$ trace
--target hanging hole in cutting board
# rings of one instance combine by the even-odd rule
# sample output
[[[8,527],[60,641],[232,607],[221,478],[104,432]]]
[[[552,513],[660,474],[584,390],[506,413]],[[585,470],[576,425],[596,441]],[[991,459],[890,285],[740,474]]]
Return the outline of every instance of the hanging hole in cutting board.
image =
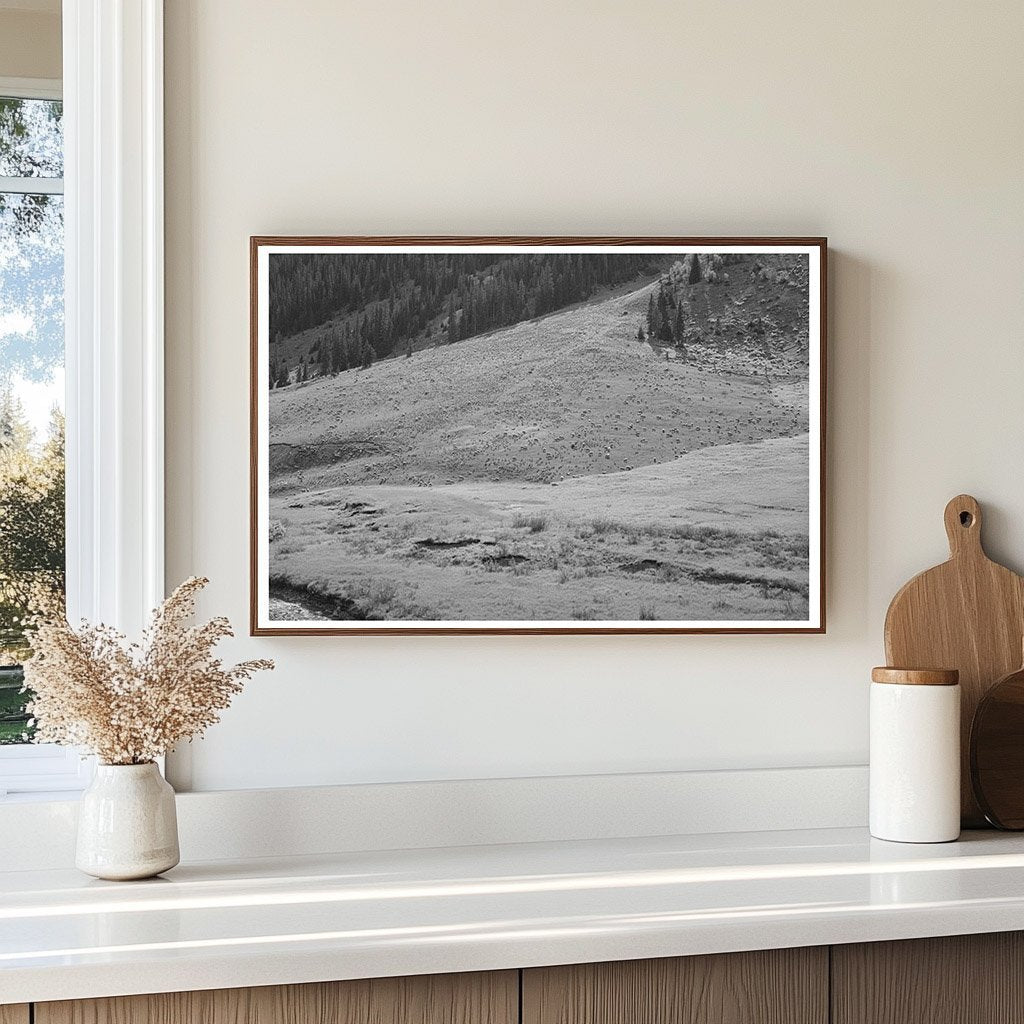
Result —
[[[960,512],[959,519],[962,526],[969,528],[973,522],[973,517],[971,513],[965,510]]]

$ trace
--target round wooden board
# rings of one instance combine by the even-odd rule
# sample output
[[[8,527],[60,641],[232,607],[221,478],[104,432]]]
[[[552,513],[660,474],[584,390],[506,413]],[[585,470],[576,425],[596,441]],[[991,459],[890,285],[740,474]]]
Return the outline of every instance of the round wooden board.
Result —
[[[996,827],[1014,830],[1024,829],[1024,667],[995,683],[979,703],[972,727],[970,741],[970,777],[975,797],[987,820]]]

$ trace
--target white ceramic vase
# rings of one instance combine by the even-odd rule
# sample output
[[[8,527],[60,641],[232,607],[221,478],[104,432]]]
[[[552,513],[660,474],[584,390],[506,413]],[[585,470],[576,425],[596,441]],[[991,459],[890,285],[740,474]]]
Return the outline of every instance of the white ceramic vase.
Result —
[[[137,765],[97,765],[93,781],[81,798],[75,866],[94,877],[111,880],[127,880],[151,877],[176,866],[180,859],[174,791],[161,775],[156,763]]]

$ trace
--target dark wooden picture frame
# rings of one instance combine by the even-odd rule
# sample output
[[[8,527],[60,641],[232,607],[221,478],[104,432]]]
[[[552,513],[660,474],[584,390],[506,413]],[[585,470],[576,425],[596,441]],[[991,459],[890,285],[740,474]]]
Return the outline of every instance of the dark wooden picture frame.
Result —
[[[385,634],[385,635],[446,635],[446,634],[824,634],[826,591],[825,591],[825,542],[827,240],[821,237],[255,236],[250,239],[250,633],[255,636]],[[803,411],[802,403],[806,396],[807,443],[805,449],[808,472],[806,543],[769,527],[757,532],[757,523],[751,519],[744,528],[747,533],[728,527],[687,525],[631,530],[619,522],[606,527],[595,512],[591,524],[573,537],[586,536],[605,546],[602,550],[615,546],[598,535],[602,530],[622,531],[619,547],[607,557],[615,559],[629,585],[646,572],[667,594],[664,583],[694,586],[719,583],[730,595],[738,591],[763,605],[774,601],[789,609],[792,594],[806,603],[806,616],[800,619],[657,619],[641,606],[636,618],[594,621],[588,608],[578,621],[515,618],[478,620],[463,617],[440,620],[430,618],[386,618],[387,609],[402,604],[386,587],[382,594],[372,593],[372,580],[369,581],[371,609],[375,603],[385,609],[385,618],[349,617],[347,610],[355,606],[335,593],[325,594],[322,583],[312,579],[293,589],[291,577],[285,577],[285,598],[273,598],[290,612],[294,590],[299,595],[295,606],[305,617],[270,617],[270,543],[276,543],[281,551],[288,551],[291,530],[305,530],[306,549],[299,550],[317,566],[322,566],[326,535],[339,529],[353,530],[348,536],[360,538],[361,550],[366,550],[367,529],[375,530],[377,544],[381,528],[403,528],[399,534],[406,549],[436,576],[441,567],[457,567],[459,574],[479,570],[484,564],[500,577],[505,568],[520,573],[520,563],[529,563],[529,558],[517,552],[539,550],[544,544],[535,538],[551,532],[545,516],[515,516],[501,536],[523,537],[510,544],[492,539],[434,536],[414,537],[397,517],[402,510],[415,522],[419,511],[414,500],[406,508],[386,510],[368,507],[370,503],[363,501],[370,471],[351,486],[346,477],[349,458],[360,468],[367,460],[349,450],[341,441],[324,436],[333,421],[329,412],[313,427],[309,443],[273,442],[277,451],[285,451],[276,470],[295,490],[298,480],[306,487],[304,459],[311,460],[314,469],[309,492],[318,508],[292,500],[289,515],[321,516],[314,524],[270,519],[270,405],[272,389],[280,391],[280,398],[274,396],[276,406],[290,404],[290,430],[305,429],[316,401],[337,403],[330,389],[339,387],[338,380],[351,390],[366,368],[371,380],[387,371],[392,378],[402,375],[401,385],[395,385],[395,393],[409,393],[409,377],[422,354],[424,364],[437,356],[438,340],[443,330],[466,350],[439,348],[448,359],[482,359],[474,355],[473,341],[498,337],[506,347],[499,349],[495,342],[490,349],[505,353],[515,330],[525,326],[536,333],[534,325],[551,323],[547,329],[571,333],[564,319],[596,308],[607,335],[614,329],[619,346],[621,330],[610,319],[612,306],[634,335],[635,357],[645,359],[644,369],[649,373],[654,358],[665,373],[715,374],[726,389],[736,384],[746,404],[736,404],[740,399],[722,399],[733,403],[723,415],[727,421],[725,439],[717,443],[692,445],[693,431],[711,431],[717,413],[713,400],[703,419],[694,419],[688,425],[691,441],[659,441],[662,450],[674,454],[665,445],[677,444],[680,459],[702,452],[707,455],[718,446],[739,451],[746,444],[797,442],[804,436],[796,427]],[[406,257],[454,254],[477,257],[495,249],[494,256],[512,258],[530,254],[550,261],[550,255],[576,256],[578,253],[596,256],[636,254],[638,261],[649,251],[651,259],[680,257],[665,271],[632,291],[621,282],[616,286],[600,280],[594,291],[568,297],[579,300],[540,308],[546,283],[537,277],[537,297],[521,305],[520,319],[506,319],[502,324],[459,339],[457,335],[473,305],[469,302],[477,287],[483,289],[499,272],[482,271],[460,278],[465,308],[455,306],[453,297],[421,328],[427,334],[401,343],[408,347],[390,352],[373,365],[373,347],[368,348],[371,367],[357,368],[353,363],[340,370],[331,361],[338,349],[350,345],[353,334],[359,338],[360,311],[363,311],[361,340],[356,340],[366,352],[367,312],[386,300],[376,299],[365,306],[334,309],[320,328],[313,323],[318,314],[291,320],[297,334],[284,337],[278,332],[275,357],[271,354],[269,260],[271,255],[332,256],[391,256],[393,254]],[[733,536],[737,544],[746,544],[750,533],[761,547],[753,553],[758,568],[745,575],[734,567],[718,570],[694,569],[680,554],[673,558],[635,557],[632,561],[621,561],[626,544],[637,544],[636,535],[644,537],[637,548],[637,556],[648,555],[651,544],[661,550],[676,544],[677,550],[691,555],[709,550],[724,551]],[[602,477],[615,478],[618,489],[626,494],[631,479],[623,484],[630,471],[650,468],[621,454],[622,469],[613,463],[601,472],[573,478],[572,481],[536,475],[535,482],[512,481],[517,487],[548,483],[555,486],[585,478],[591,498]],[[805,289],[808,324],[803,336],[794,328],[793,316],[774,318],[766,310],[792,306],[791,296]],[[618,451],[625,452],[627,443],[642,444],[643,436],[634,424],[620,428],[623,405],[617,406],[605,419],[614,424],[615,436],[625,438]],[[788,395],[799,395],[793,406],[771,397],[767,424],[751,388],[762,387],[765,395],[789,386]],[[674,428],[657,426],[663,418],[661,414],[647,422],[643,404],[634,393],[629,400],[634,414],[643,419],[650,437],[676,434]],[[807,584],[805,593],[793,582],[793,552],[806,552]],[[797,358],[807,357],[806,387],[803,390],[784,375]],[[436,486],[407,474],[403,485],[411,486],[413,482],[431,496],[454,484],[450,479]],[[706,375],[687,393],[691,402],[707,401],[701,390],[713,379]],[[570,433],[557,434],[558,449],[562,454],[578,449]],[[807,272],[793,271],[790,256],[807,255]],[[474,554],[471,558],[458,550],[464,545],[501,554]],[[750,465],[764,466],[760,450],[749,448]],[[358,517],[376,514],[382,518],[379,525],[366,526]],[[646,318],[639,307],[641,291],[650,291]],[[590,470],[600,454],[595,447],[587,447]],[[521,449],[527,451],[538,442],[523,435]],[[476,470],[488,458],[487,451],[476,453]],[[560,543],[571,547],[583,543],[566,535]],[[665,320],[672,307],[675,319],[673,326],[665,328]],[[514,436],[521,424],[512,424],[502,436]],[[301,350],[301,364],[289,365],[289,361]],[[750,442],[743,441],[738,429],[748,429]],[[518,581],[522,593],[529,593],[528,581]],[[746,427],[737,428],[742,413],[747,414]],[[360,500],[346,500],[349,491],[358,492]],[[726,360],[737,358],[742,374]],[[579,380],[570,384],[571,395],[579,390]],[[782,368],[774,381],[775,357]],[[432,350],[425,341],[435,332]],[[550,385],[551,376],[534,378]],[[708,312],[695,319],[697,307]],[[688,480],[702,478],[691,470]],[[382,477],[380,490],[391,484]],[[551,429],[544,437],[553,445]],[[770,521],[771,507],[766,507],[766,521]],[[578,588],[585,594],[589,580]],[[270,360],[276,360],[272,380]],[[785,457],[792,462],[791,445]],[[585,576],[592,568],[577,569]],[[365,415],[369,399],[362,400]],[[387,401],[394,401],[394,394],[386,394]],[[752,254],[765,259],[747,260]],[[724,312],[712,317],[713,308]],[[283,269],[277,279],[286,280]],[[372,472],[377,473],[377,464],[372,462]],[[437,436],[448,439],[450,431]],[[559,519],[555,525],[568,529]],[[606,460],[613,449],[609,442]],[[651,333],[645,338],[645,325]]]

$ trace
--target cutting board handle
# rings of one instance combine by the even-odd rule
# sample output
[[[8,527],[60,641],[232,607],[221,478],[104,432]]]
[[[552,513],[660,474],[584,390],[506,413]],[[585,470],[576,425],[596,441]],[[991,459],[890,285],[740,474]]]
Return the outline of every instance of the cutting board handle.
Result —
[[[944,522],[949,544],[951,557],[966,555],[984,556],[981,539],[981,530],[982,522],[980,505],[974,497],[966,494],[961,494],[949,501],[944,512]]]

